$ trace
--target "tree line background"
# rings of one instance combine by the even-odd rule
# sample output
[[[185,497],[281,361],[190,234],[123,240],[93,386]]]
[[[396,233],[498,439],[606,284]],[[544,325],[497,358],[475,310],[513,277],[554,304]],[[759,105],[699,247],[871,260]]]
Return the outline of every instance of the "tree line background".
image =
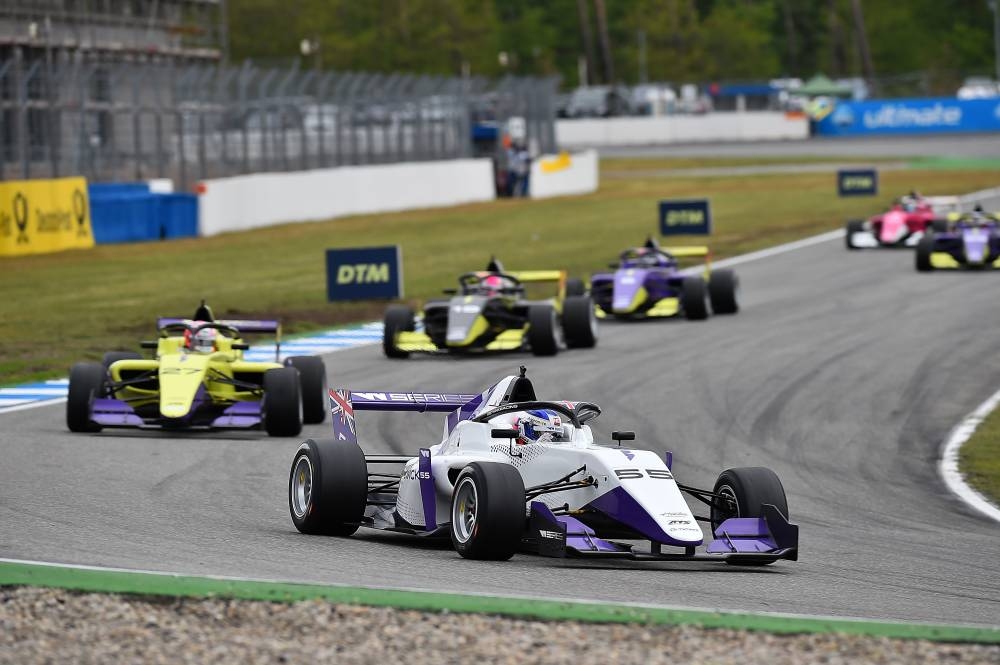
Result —
[[[820,72],[832,77],[861,76],[889,85],[910,80],[917,72],[925,92],[951,92],[963,76],[994,72],[993,16],[985,0],[230,0],[229,7],[230,59],[279,62],[298,57],[302,39],[317,40],[320,50],[309,61],[325,68],[384,72],[395,71],[458,75],[559,75],[566,89],[578,85],[579,60],[586,62],[590,83],[655,81],[686,82],[757,80],[783,76],[809,77]]]

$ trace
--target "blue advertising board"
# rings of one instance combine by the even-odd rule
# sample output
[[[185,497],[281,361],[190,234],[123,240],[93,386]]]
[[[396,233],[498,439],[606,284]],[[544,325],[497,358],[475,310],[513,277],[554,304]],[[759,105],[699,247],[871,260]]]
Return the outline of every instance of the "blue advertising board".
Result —
[[[1000,131],[1000,98],[963,100],[955,98],[921,98],[866,101],[862,102],[838,102],[831,108],[825,110],[823,116],[814,121],[814,133],[827,136],[849,136],[891,134],[911,134],[953,132],[979,132]]]
[[[837,187],[839,196],[859,196],[876,195],[878,192],[878,175],[876,169],[846,169],[837,171]]]
[[[660,232],[661,236],[680,235],[709,235],[711,231],[711,220],[709,200],[664,200],[659,202],[659,220]]]
[[[369,299],[394,299],[403,297],[402,261],[401,248],[397,245],[378,247],[329,249],[326,252],[327,290],[328,301],[335,301]]]

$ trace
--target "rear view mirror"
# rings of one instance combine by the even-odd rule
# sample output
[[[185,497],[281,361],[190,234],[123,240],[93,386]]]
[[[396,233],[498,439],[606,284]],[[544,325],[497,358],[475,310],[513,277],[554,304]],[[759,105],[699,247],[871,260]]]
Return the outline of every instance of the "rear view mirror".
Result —
[[[491,435],[493,438],[508,439],[514,439],[518,437],[519,433],[517,429],[501,428],[495,428],[491,430]]]
[[[614,431],[611,436],[613,440],[617,441],[620,445],[621,441],[630,441],[635,440],[636,436],[634,431]]]
[[[158,348],[158,341],[140,341],[140,347],[146,349],[154,349]]]

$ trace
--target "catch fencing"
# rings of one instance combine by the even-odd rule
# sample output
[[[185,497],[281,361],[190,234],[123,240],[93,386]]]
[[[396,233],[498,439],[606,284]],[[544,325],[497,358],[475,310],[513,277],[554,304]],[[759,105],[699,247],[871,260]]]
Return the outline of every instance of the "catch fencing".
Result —
[[[52,50],[32,59],[15,50],[12,57],[0,61],[0,179],[53,178],[68,174],[85,176],[92,182],[170,178],[182,189],[190,189],[196,181],[242,174],[500,155],[496,129],[513,117],[524,118],[525,139],[538,153],[555,151],[555,79],[508,77],[495,81],[474,77],[336,72],[302,68],[298,62],[284,69],[257,67],[249,63],[236,67],[144,62],[103,62],[86,59],[78,52]]]

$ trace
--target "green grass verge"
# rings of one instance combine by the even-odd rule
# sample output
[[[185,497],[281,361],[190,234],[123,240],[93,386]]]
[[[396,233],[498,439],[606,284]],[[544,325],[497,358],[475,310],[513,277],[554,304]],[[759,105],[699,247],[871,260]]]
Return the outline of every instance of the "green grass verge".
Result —
[[[293,224],[202,239],[101,246],[89,250],[0,259],[4,296],[0,301],[0,385],[63,376],[74,361],[100,358],[105,350],[137,348],[138,341],[154,334],[153,321],[159,315],[189,315],[200,298],[207,298],[218,316],[277,316],[291,333],[353,321],[380,319],[386,303],[326,303],[323,250],[330,247],[400,244],[403,249],[407,297],[418,300],[441,293],[461,272],[482,268],[492,253],[498,255],[509,269],[562,268],[581,276],[602,268],[626,246],[637,244],[656,231],[657,202],[664,198],[710,198],[716,234],[708,241],[716,257],[742,253],[840,227],[846,218],[863,216],[884,207],[896,193],[916,188],[928,194],[954,194],[997,185],[998,171],[910,170],[881,173],[879,198],[836,197],[833,173],[714,177],[607,179],[598,192],[586,196],[538,201],[508,200],[450,208],[353,217],[322,222]],[[658,160],[630,160],[641,165]]]
[[[708,628],[741,629],[786,634],[811,633],[840,633],[892,638],[991,644],[1000,643],[1000,629],[963,626],[935,625],[782,615],[640,607],[627,605],[457,594],[416,591],[255,581],[245,581],[163,574],[100,570],[8,562],[0,562],[0,586],[32,586],[71,589],[75,591],[181,597],[213,597],[282,602],[321,599],[332,603],[392,607],[410,610],[492,614],[527,619],[661,625],[692,625]]]
[[[910,167],[920,169],[961,170],[1000,169],[1000,158],[950,157],[926,157],[911,161],[908,163]]]
[[[647,157],[641,158],[627,157],[605,157],[600,160],[601,171],[615,172],[703,168],[782,165],[797,164],[839,164],[844,163],[869,164],[874,167],[886,163],[900,163],[906,160],[896,157],[860,157],[840,156],[763,156],[759,157]]]
[[[969,484],[988,498],[996,505],[1000,505],[1000,411],[993,411],[976,429],[971,437],[959,450],[959,469]]]

